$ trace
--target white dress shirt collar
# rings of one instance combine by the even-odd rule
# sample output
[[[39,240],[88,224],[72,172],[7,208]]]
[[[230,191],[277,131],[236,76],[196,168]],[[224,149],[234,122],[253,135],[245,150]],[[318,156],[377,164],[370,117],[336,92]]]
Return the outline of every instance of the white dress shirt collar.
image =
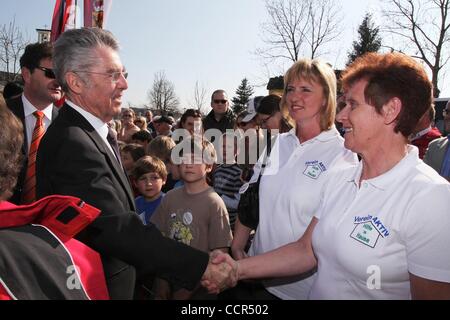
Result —
[[[22,95],[22,99],[24,110],[24,116],[25,118],[30,115],[34,113],[35,111],[39,111],[32,103],[28,100],[24,94]],[[42,110],[39,110],[44,113],[44,116],[50,121],[52,121],[53,104],[51,104]]]
[[[92,126],[101,137],[103,140],[107,142],[108,129],[108,125],[100,119],[68,100],[65,100],[67,104],[74,109],[84,117]],[[109,146],[109,143],[106,144]]]

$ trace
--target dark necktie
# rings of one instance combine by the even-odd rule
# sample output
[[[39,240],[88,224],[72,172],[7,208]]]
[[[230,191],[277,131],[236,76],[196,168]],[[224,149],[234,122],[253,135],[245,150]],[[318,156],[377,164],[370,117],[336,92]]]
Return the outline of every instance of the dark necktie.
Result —
[[[117,135],[112,129],[108,127],[108,131],[107,140],[111,146],[118,161],[121,167],[122,167],[121,159],[120,155],[119,148],[117,140]]]

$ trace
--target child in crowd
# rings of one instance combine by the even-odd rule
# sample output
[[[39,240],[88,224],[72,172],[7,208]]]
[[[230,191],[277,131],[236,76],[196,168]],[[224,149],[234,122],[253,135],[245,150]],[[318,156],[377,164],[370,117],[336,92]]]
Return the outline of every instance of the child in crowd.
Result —
[[[183,187],[170,191],[163,199],[159,207],[150,220],[159,228],[164,235],[203,251],[208,252],[218,249],[228,252],[232,237],[227,210],[223,201],[206,182],[206,174],[211,171],[213,164],[216,160],[216,153],[212,144],[198,137],[185,139],[176,149],[181,151],[176,155],[180,155],[181,159],[174,159],[174,163],[180,160],[179,170],[184,183]],[[217,296],[210,295],[201,287],[191,291],[176,287],[169,287],[167,282],[160,280],[156,290],[157,299],[213,299]]]
[[[152,140],[148,146],[147,151],[148,155],[156,157],[160,159],[165,163],[168,173],[168,175],[166,183],[163,187],[162,191],[166,193],[171,190],[182,185],[179,174],[178,170],[178,166],[174,165],[171,160],[171,153],[173,149],[176,145],[172,138],[167,136],[158,136]]]
[[[145,151],[141,145],[137,144],[126,144],[121,150],[121,156],[122,164],[128,176],[131,176],[131,173],[134,167],[135,162],[144,156],[145,156]]]
[[[149,222],[151,217],[160,204],[165,194],[161,192],[162,186],[166,183],[167,175],[167,171],[163,162],[157,158],[148,156],[145,156],[137,161],[132,172],[135,186],[141,195],[135,199],[136,209],[142,220],[146,226]]]
[[[141,145],[144,149],[144,151],[147,150],[148,144],[151,142],[152,138],[151,134],[149,131],[145,130],[140,130],[142,131],[137,132],[132,135],[132,143]]]
[[[224,133],[221,138],[222,146],[222,155],[220,163],[215,170],[213,174],[213,183],[214,189],[221,197],[226,205],[229,216],[231,229],[234,230],[234,226],[237,215],[237,210],[240,198],[239,191],[244,182],[241,180],[242,170],[236,162],[236,158],[238,153],[238,144],[234,135],[235,134],[230,134]]]
[[[133,190],[133,193],[135,197],[139,195],[139,191],[136,188],[133,179],[132,175],[132,171],[134,167],[136,161],[145,156],[145,150],[140,145],[136,144],[127,144],[121,148],[120,151],[121,158],[123,167],[129,179],[130,184]]]

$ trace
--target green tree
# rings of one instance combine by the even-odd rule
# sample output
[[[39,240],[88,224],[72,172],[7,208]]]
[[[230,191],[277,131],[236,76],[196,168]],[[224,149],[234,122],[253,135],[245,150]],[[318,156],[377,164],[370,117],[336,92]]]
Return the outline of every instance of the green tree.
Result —
[[[248,102],[250,98],[254,93],[253,87],[251,86],[246,78],[244,78],[236,91],[236,95],[232,100],[232,108],[235,114],[239,114],[240,113],[246,109],[246,105]]]
[[[349,54],[348,58],[349,58],[347,65],[350,64],[359,57],[369,52],[378,52],[382,44],[382,40],[379,34],[379,28],[375,26],[372,20],[372,16],[369,12],[365,16],[363,21],[358,30],[359,37],[358,41],[353,41],[353,51]]]

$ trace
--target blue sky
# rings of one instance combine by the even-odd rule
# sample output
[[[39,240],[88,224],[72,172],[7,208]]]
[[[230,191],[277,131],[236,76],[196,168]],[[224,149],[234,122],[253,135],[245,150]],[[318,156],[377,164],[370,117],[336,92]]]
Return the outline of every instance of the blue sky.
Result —
[[[262,67],[260,59],[252,53],[262,44],[259,36],[261,31],[260,24],[267,20],[266,8],[262,0],[114,0],[106,28],[112,31],[121,43],[121,57],[129,72],[129,88],[125,96],[125,106],[129,101],[135,106],[140,106],[147,102],[147,91],[151,87],[155,73],[164,70],[168,79],[174,83],[177,94],[181,102],[181,108],[186,108],[193,97],[196,80],[207,89],[208,99],[214,89],[223,88],[232,96],[243,78],[247,77],[252,85],[260,85],[268,80],[268,71]],[[21,0],[7,1],[3,0],[0,16],[0,24],[7,23],[15,17],[16,23],[29,37],[33,42],[37,40],[36,28],[50,27],[55,0]],[[331,54],[322,57],[338,68],[342,68],[345,62],[352,43],[356,37],[358,27],[366,11],[378,12],[380,7],[379,0],[343,0],[339,2],[342,8],[344,32],[336,43],[332,44]],[[265,86],[255,87],[255,94],[266,95]],[[274,66],[271,77],[284,70],[282,66]]]

